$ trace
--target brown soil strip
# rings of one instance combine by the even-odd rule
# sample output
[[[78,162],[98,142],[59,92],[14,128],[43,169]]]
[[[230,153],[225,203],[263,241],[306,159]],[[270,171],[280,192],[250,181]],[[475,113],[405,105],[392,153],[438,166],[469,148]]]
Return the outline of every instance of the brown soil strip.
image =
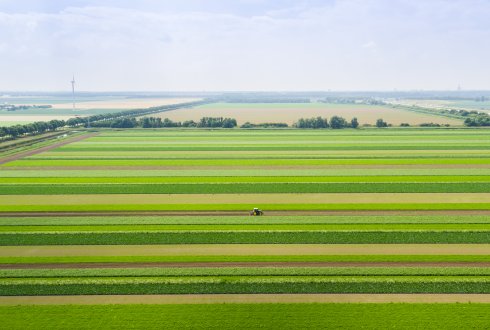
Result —
[[[486,255],[490,254],[490,244],[182,244],[178,245],[76,245],[56,246],[0,246],[0,257],[51,257],[88,256],[209,256],[213,255],[222,256],[289,255]]]
[[[29,150],[22,152],[17,153],[0,159],[0,165],[3,164],[14,161],[19,159],[37,154],[51,150],[59,147],[64,145],[80,141],[94,136],[100,134],[97,132],[77,136],[70,138],[65,139],[59,142],[55,143],[35,149]]]
[[[140,304],[194,304],[243,303],[490,303],[490,294],[193,294],[187,295],[90,295],[68,296],[0,296],[0,305],[62,305],[73,304],[77,305]]]
[[[223,268],[230,267],[252,267],[256,268],[267,267],[285,268],[290,267],[490,267],[490,262],[167,262],[142,263],[136,262],[107,262],[105,263],[34,263],[12,264],[0,264],[0,269],[81,269],[104,268],[193,268],[216,267]]]
[[[120,212],[112,211],[106,212],[0,212],[0,217],[39,217],[68,216],[72,217],[93,216],[244,216],[248,217],[250,215],[245,211],[133,211],[122,211]],[[300,210],[296,211],[265,211],[267,216],[361,216],[391,216],[440,215],[460,215],[464,216],[475,215],[490,215],[490,210],[422,210],[416,211],[412,210],[406,211],[386,210],[368,211],[370,210],[348,211],[341,210],[319,211],[305,211]]]

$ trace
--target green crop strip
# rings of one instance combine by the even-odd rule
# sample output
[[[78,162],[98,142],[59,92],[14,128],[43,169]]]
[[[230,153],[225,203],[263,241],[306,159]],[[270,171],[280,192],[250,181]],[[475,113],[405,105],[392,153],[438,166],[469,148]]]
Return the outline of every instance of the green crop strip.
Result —
[[[145,204],[124,204],[119,205],[115,204],[89,204],[83,205],[79,204],[77,205],[0,205],[0,212],[63,212],[74,211],[78,212],[101,211],[105,212],[122,211],[227,211],[232,211],[241,210],[245,213],[257,205],[251,204]],[[260,204],[264,210],[490,210],[490,203],[442,203],[438,204],[420,203],[412,203],[370,204],[361,203],[357,204]]]
[[[490,262],[490,255],[299,255],[273,255],[269,256],[265,255],[241,256],[229,255],[213,256],[192,255],[188,256],[81,256],[59,257],[0,257],[0,264],[47,264],[58,263],[62,264],[85,263],[113,263],[117,262],[132,263],[164,263],[181,262],[185,263],[202,262],[288,262],[294,267],[294,262],[390,262],[396,263],[413,262],[424,262],[428,263],[435,262]]]
[[[333,277],[281,277],[277,276],[260,278],[251,277],[222,277],[174,278],[107,278],[86,279],[82,278],[74,279],[16,279],[8,280],[4,278],[0,284],[0,295],[6,296],[17,295],[58,295],[101,294],[196,294],[217,293],[221,294],[240,293],[402,293],[490,293],[490,277],[480,277],[425,276],[417,277],[369,277],[363,276],[355,277],[351,276]]]
[[[474,164],[490,164],[490,158],[435,158],[391,159],[342,159],[241,159],[237,160],[233,159],[207,160],[168,160],[150,159],[134,160],[130,159],[124,160],[33,160],[27,159],[10,162],[2,165],[3,167],[64,166],[81,166],[85,167],[98,166],[202,166],[304,166],[341,165],[411,165],[424,164],[428,165],[447,164],[463,165]]]
[[[401,183],[269,183],[198,184],[88,184],[58,185],[54,184],[18,185],[0,185],[0,195],[56,195],[79,194],[245,194],[268,193],[485,193],[490,191],[490,182],[486,183],[469,182],[465,183],[412,183],[405,182]]]
[[[293,231],[401,231],[490,231],[490,223],[474,224],[447,223],[437,224],[424,224],[420,223],[414,224],[264,224],[250,223],[242,218],[242,224],[218,224],[214,225],[204,224],[187,225],[183,224],[167,225],[142,224],[122,225],[39,225],[30,226],[26,225],[0,225],[0,232],[16,233],[33,232],[126,232],[137,231],[141,232],[162,231],[177,231],[181,232],[192,231]]]
[[[422,244],[426,243],[435,244],[447,244],[488,243],[490,239],[490,231],[413,231],[409,232],[397,231],[299,231],[295,232],[277,231],[230,231],[226,232],[220,231],[196,231],[182,232],[168,231],[166,232],[69,232],[47,233],[42,232],[34,233],[0,233],[0,245],[9,246],[34,245],[131,245],[154,244]]]
[[[205,277],[212,276],[245,276],[249,277],[278,276],[490,276],[490,267],[484,267],[295,267],[223,267],[215,268],[211,267],[187,268],[118,268],[66,269],[6,269],[0,270],[0,279],[29,278],[38,279],[42,278],[61,279],[65,278],[124,277],[179,277],[183,278],[201,276]]]

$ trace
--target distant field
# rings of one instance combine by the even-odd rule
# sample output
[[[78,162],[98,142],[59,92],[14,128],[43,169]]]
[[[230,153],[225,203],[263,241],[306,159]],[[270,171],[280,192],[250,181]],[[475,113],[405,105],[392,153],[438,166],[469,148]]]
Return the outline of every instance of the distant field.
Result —
[[[490,112],[490,101],[479,102],[472,100],[429,100],[425,99],[421,100],[415,99],[410,99],[408,100],[402,100],[395,102],[397,103],[410,106],[414,105],[417,106],[436,109],[459,109],[471,111],[473,110]]]
[[[134,109],[143,108],[188,102],[198,100],[195,98],[113,98],[107,97],[103,99],[80,97],[76,100],[76,110],[73,112],[71,99],[67,98],[51,98],[34,97],[30,98],[5,98],[0,101],[13,104],[24,105],[32,104],[39,105],[52,105],[52,108],[44,109],[34,109],[14,111],[0,111],[0,126],[10,126],[16,124],[25,124],[37,121],[47,121],[55,119],[64,120],[78,116],[85,116]]]
[[[246,122],[258,123],[269,122],[284,122],[291,125],[301,117],[306,118],[320,116],[329,118],[335,115],[344,117],[349,120],[354,117],[358,118],[360,124],[374,124],[379,117],[390,123],[396,125],[404,122],[409,123],[414,125],[422,123],[431,122],[443,124],[449,124],[453,126],[462,125],[462,121],[448,118],[410,112],[385,106],[346,104],[307,103],[299,104],[286,103],[282,104],[268,104],[216,103],[201,106],[190,109],[181,109],[160,114],[159,116],[163,118],[168,118],[175,121],[195,120],[196,121],[203,117],[231,117],[237,119],[238,123],[242,124]]]

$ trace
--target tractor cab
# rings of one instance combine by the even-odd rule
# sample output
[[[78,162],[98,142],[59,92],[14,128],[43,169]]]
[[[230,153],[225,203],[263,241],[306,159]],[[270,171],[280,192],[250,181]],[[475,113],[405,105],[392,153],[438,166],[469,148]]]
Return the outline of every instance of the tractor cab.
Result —
[[[255,208],[249,213],[251,217],[252,216],[262,216],[263,214],[263,213],[259,208]]]

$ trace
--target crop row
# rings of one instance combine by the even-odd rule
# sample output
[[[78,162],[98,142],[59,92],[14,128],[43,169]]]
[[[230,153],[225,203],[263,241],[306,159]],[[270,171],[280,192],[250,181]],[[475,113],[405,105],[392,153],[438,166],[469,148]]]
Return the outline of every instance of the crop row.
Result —
[[[108,279],[100,278],[91,280],[87,279],[35,280],[3,280],[0,284],[0,295],[4,296],[21,295],[53,295],[128,294],[187,294],[276,293],[476,293],[483,294],[490,293],[490,282],[488,277],[464,277],[454,278],[450,277],[394,278],[349,277],[299,278],[276,277],[262,278],[239,278],[211,277],[199,278],[171,279],[166,278],[160,279],[153,278],[149,279],[130,278],[122,279]]]
[[[60,232],[46,233],[42,232],[36,233],[0,233],[0,245],[7,246],[32,245],[129,245],[152,244],[425,244],[447,244],[488,243],[490,239],[490,231],[371,231],[298,231],[294,232],[280,231],[196,231],[182,232],[169,231],[165,232]]]
[[[0,257],[0,264],[63,264],[86,263],[120,263],[190,263],[198,262],[203,263],[217,262],[224,263],[238,262],[243,263],[278,262],[285,262],[292,266],[297,262],[321,262],[325,263],[334,262],[359,262],[374,263],[379,262],[402,263],[432,263],[447,262],[466,263],[470,262],[475,263],[486,263],[490,262],[490,255],[371,255],[367,254],[363,255],[226,255],[226,251],[223,251],[223,255],[185,255],[151,256],[55,256],[45,257],[41,256],[31,257]]]
[[[241,231],[286,231],[290,232],[299,231],[305,232],[312,231],[348,231],[352,232],[373,231],[410,231],[414,232],[427,231],[490,231],[490,224],[461,224],[457,223],[449,224],[357,224],[259,224],[255,223],[229,224],[196,224],[192,225],[174,224],[155,225],[151,224],[109,225],[42,225],[28,226],[24,225],[18,226],[14,225],[4,226],[0,226],[0,232],[16,233],[37,232],[153,232],[158,231],[162,232],[173,231],[181,232],[198,231],[230,232]]]
[[[395,280],[399,276],[490,276],[490,267],[485,267],[293,267],[225,267],[173,268],[169,267],[141,268],[103,268],[53,269],[0,269],[0,278],[54,278],[111,277],[173,277],[177,276],[180,278],[192,276],[247,276],[251,277],[258,276],[394,276]]]
[[[12,184],[121,184],[186,184],[221,183],[225,184],[232,183],[251,183],[255,184],[262,183],[301,183],[305,184],[310,183],[354,183],[358,184],[375,183],[394,183],[398,184],[413,183],[461,183],[472,184],[482,182],[486,183],[490,181],[490,175],[455,175],[451,176],[445,175],[425,175],[415,176],[411,175],[385,176],[373,176],[375,175],[362,176],[358,175],[354,176],[260,176],[256,177],[252,176],[199,176],[180,176],[172,177],[168,176],[128,177],[3,177],[1,180],[3,185]]]
[[[345,159],[339,158],[337,159],[237,159],[181,160],[159,159],[145,159],[93,160],[68,160],[70,159],[50,160],[22,159],[7,163],[1,166],[8,167],[63,166],[69,167],[72,166],[81,166],[85,167],[100,166],[253,166],[312,166],[335,165],[443,165],[447,164],[456,165],[460,165],[479,164],[486,165],[490,164],[490,158],[423,158],[389,159],[385,158],[377,159]]]
[[[11,205],[0,205],[0,212],[78,212],[99,211],[104,212],[127,211],[234,211],[241,210],[245,213],[252,208],[257,204],[167,204],[118,204],[114,203],[110,204],[80,204],[62,205],[45,204],[37,205],[27,205],[23,204]],[[265,210],[279,210],[283,211],[290,210],[351,210],[355,211],[360,210],[490,210],[490,203],[478,203],[473,203],[366,203],[360,203],[356,204],[350,203],[323,204],[279,203],[275,204],[265,203],[259,205]]]
[[[466,183],[405,183],[270,183],[200,184],[128,184],[45,184],[0,185],[0,195],[55,195],[78,194],[245,194],[268,193],[485,193],[490,191],[490,182],[480,183],[476,182]]]
[[[264,217],[222,216],[140,216],[136,215],[120,216],[88,216],[66,217],[62,216],[0,217],[0,226],[6,229],[10,226],[34,226],[38,227],[45,226],[88,226],[157,225],[241,225],[245,226],[252,225],[317,225],[321,224],[344,225],[358,224],[363,225],[390,224],[394,225],[413,224],[427,225],[432,224],[436,225],[453,224],[490,224],[490,219],[488,215],[471,214],[467,215],[431,215],[323,215],[311,216],[300,215],[284,216],[268,215]]]
[[[89,168],[81,170],[65,170],[61,171],[44,169],[40,170],[32,170],[26,169],[21,171],[4,168],[0,171],[0,178],[50,178],[54,180],[58,178],[70,179],[85,178],[89,180],[92,178],[122,178],[163,177],[167,178],[176,177],[226,177],[241,178],[237,180],[245,180],[251,177],[332,177],[378,177],[395,176],[399,177],[408,176],[415,176],[436,177],[436,181],[439,176],[461,177],[463,178],[473,176],[490,176],[490,170],[486,168],[468,168],[463,166],[460,168],[432,168],[428,169],[418,168],[402,169],[394,167],[392,168],[346,168],[292,169],[288,168],[282,169],[218,169],[194,169],[190,168],[175,170],[164,169],[158,170],[153,170],[135,171],[131,169],[123,170],[94,170]]]

